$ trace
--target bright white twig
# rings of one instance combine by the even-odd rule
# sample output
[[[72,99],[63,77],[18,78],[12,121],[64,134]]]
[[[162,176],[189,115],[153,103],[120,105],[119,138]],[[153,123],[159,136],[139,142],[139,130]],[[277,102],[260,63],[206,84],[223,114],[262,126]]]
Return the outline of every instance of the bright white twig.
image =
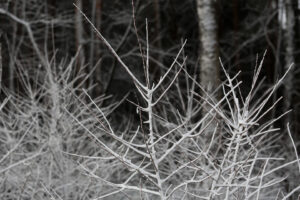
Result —
[[[300,161],[298,155],[297,149],[292,136],[290,131],[289,124],[288,122],[287,127],[288,134],[291,140],[295,153],[296,157],[298,161],[298,162],[297,165],[298,163],[299,174],[300,176]]]

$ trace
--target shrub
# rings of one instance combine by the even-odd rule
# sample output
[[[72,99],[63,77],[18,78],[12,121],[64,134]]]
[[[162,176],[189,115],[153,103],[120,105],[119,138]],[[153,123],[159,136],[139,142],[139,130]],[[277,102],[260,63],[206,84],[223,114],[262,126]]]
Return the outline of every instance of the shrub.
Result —
[[[26,90],[23,94],[10,94],[6,92],[9,97],[1,106],[0,120],[1,124],[1,156],[0,163],[1,199],[125,199],[281,199],[294,198],[300,187],[296,185],[292,189],[286,190],[287,182],[291,185],[295,184],[287,175],[293,173],[299,177],[297,163],[300,171],[299,159],[296,152],[296,160],[287,160],[291,156],[277,149],[283,131],[274,127],[274,123],[284,115],[267,121],[262,120],[271,111],[281,98],[268,108],[268,103],[273,93],[282,82],[286,74],[267,90],[261,91],[263,95],[257,96],[257,92],[260,91],[259,75],[263,65],[263,60],[256,68],[250,90],[245,97],[241,95],[238,74],[232,77],[223,68],[226,79],[219,88],[221,97],[211,94],[205,94],[194,75],[189,74],[185,64],[186,58],[183,54],[184,42],[173,62],[156,84],[152,81],[149,74],[149,56],[148,35],[146,35],[145,74],[145,81],[138,79],[99,32],[94,29],[132,79],[143,102],[131,102],[135,105],[139,121],[135,122],[125,113],[121,121],[115,122],[109,116],[118,104],[112,104],[106,107],[102,104],[105,97],[93,99],[86,90],[80,90],[81,82],[75,85],[75,81],[85,79],[85,74],[72,78],[73,59],[66,68],[58,73],[51,66],[51,62],[36,74],[42,74],[41,78],[35,75],[26,75],[26,70],[21,70],[20,75]],[[294,151],[296,146],[288,129]],[[183,78],[184,83],[178,79]]]

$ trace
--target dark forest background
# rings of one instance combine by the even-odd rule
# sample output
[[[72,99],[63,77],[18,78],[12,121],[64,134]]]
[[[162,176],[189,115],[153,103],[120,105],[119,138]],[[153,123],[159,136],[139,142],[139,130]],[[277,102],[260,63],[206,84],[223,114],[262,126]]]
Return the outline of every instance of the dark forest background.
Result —
[[[129,66],[135,64],[134,71],[142,74],[142,63],[136,33],[133,24],[132,1],[117,1],[95,0],[74,2],[67,0],[62,1],[52,0],[42,1],[34,0],[6,1],[2,0],[0,16],[1,26],[2,64],[2,86],[14,92],[22,92],[22,85],[18,77],[17,66],[21,65],[27,70],[37,70],[41,64],[28,33],[28,28],[34,37],[34,41],[41,52],[55,63],[64,62],[74,56],[80,47],[79,54],[76,61],[78,67],[75,73],[88,73],[94,70],[92,74],[85,83],[84,87],[97,85],[90,91],[93,97],[105,94],[110,94],[119,99],[129,92],[134,90],[134,85],[115,59],[94,32],[90,24],[86,22],[72,3],[76,2]],[[257,57],[262,58],[263,53],[267,50],[261,76],[266,78],[266,84],[272,84],[284,73],[289,65],[294,64],[293,70],[289,74],[292,84],[284,84],[275,96],[285,96],[283,101],[274,110],[272,116],[289,109],[293,109],[289,117],[295,133],[299,133],[299,107],[298,58],[300,11],[297,1],[255,0],[235,0],[229,1],[219,0],[214,3],[215,15],[217,26],[217,51],[227,71],[232,74],[242,70],[241,79],[246,83],[250,81],[256,64]],[[197,9],[197,2],[193,0],[182,1],[172,0],[154,0],[152,1],[135,1],[135,20],[140,42],[145,45],[145,19],[148,18],[151,65],[151,74],[155,80],[159,79],[163,66],[168,66],[184,39],[188,39],[185,52],[188,57],[188,67],[191,72],[200,74],[199,57],[201,53],[201,46],[199,24]],[[216,74],[209,78],[222,80],[223,73]],[[217,62],[215,68],[221,68]],[[85,66],[83,70],[79,70],[80,66]],[[288,89],[288,94],[283,91]]]

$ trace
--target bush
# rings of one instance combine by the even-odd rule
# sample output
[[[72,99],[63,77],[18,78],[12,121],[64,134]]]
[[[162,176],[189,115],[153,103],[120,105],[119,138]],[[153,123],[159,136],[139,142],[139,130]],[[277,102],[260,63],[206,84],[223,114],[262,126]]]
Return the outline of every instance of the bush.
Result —
[[[237,80],[238,74],[231,78],[224,69],[226,79],[219,88],[222,97],[206,93],[198,83],[195,76],[189,74],[185,66],[186,56],[182,58],[183,44],[172,64],[157,83],[150,80],[149,69],[149,48],[147,44],[145,59],[145,81],[139,80],[117,54],[101,34],[96,30],[98,35],[104,42],[131,77],[143,102],[135,102],[139,121],[131,123],[130,117],[125,113],[122,121],[114,122],[109,116],[118,104],[112,104],[104,108],[102,104],[105,97],[92,99],[86,90],[80,90],[81,84],[75,84],[76,80],[82,80],[82,76],[72,78],[71,74],[74,58],[65,69],[57,73],[50,66],[40,71],[44,76],[39,80],[37,76],[20,73],[26,90],[23,95],[6,93],[10,97],[1,105],[1,170],[1,199],[175,199],[286,199],[296,194],[300,187],[296,185],[292,189],[286,190],[287,183],[292,186],[298,182],[286,177],[293,173],[298,176],[299,159],[289,161],[290,157],[279,149],[282,130],[274,127],[274,123],[284,115],[268,121],[261,120],[274,108],[279,99],[271,107],[266,107],[273,93],[282,82],[284,75],[276,84],[256,97],[261,85],[258,81],[263,61],[258,65],[254,73],[252,84],[247,96],[243,97],[240,92],[241,82]],[[185,82],[179,81],[179,75]],[[292,139],[293,148],[296,148]]]

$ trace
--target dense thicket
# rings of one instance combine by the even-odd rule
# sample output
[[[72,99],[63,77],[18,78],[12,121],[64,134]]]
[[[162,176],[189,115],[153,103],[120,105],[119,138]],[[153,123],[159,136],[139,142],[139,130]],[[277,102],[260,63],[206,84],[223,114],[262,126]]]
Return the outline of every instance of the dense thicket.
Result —
[[[80,0],[73,1],[41,0],[0,1],[0,101],[0,199],[94,199],[99,197],[109,199],[202,199],[279,199],[298,198],[300,165],[297,155],[300,138],[299,130],[300,124],[298,55],[300,27],[300,4],[291,0],[235,0],[231,1],[221,0],[166,0],[136,1]]]

